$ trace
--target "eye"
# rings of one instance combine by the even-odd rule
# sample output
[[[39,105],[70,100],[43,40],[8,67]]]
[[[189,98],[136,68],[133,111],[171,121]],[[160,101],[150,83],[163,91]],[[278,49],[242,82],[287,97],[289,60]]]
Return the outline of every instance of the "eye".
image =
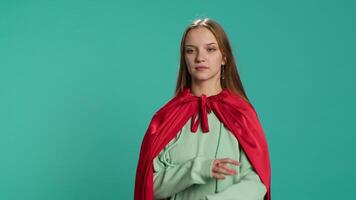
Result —
[[[184,52],[188,53],[192,53],[194,51],[191,49],[186,49],[186,51]]]
[[[209,52],[217,50],[214,48],[208,48],[208,50]]]

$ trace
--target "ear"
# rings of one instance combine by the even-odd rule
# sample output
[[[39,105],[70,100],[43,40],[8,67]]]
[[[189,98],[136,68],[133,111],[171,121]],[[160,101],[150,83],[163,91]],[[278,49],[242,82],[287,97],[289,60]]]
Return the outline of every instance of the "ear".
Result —
[[[226,57],[225,55],[222,61],[222,65],[225,65],[226,63]]]

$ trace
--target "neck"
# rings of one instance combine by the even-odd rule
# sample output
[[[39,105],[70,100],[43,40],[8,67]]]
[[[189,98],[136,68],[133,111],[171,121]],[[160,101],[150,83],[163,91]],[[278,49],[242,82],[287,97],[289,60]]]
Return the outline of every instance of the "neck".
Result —
[[[223,89],[222,88],[219,80],[215,82],[210,82],[204,81],[200,82],[192,81],[191,90],[192,94],[195,96],[200,96],[204,94],[208,97],[209,96],[216,95],[220,93]]]

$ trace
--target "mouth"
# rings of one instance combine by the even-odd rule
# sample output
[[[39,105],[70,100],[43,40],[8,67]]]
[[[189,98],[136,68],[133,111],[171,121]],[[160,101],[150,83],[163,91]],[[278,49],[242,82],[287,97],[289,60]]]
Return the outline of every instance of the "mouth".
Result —
[[[194,68],[199,71],[204,70],[209,68],[205,66],[198,66]]]

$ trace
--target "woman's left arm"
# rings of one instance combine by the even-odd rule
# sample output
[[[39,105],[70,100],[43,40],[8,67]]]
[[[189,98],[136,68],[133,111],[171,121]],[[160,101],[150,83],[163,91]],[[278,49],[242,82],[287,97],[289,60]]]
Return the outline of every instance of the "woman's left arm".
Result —
[[[263,200],[267,190],[265,186],[261,181],[258,175],[253,168],[247,158],[243,150],[240,147],[240,180],[223,191],[222,192],[206,196],[204,200],[227,200],[231,199],[238,200]]]

